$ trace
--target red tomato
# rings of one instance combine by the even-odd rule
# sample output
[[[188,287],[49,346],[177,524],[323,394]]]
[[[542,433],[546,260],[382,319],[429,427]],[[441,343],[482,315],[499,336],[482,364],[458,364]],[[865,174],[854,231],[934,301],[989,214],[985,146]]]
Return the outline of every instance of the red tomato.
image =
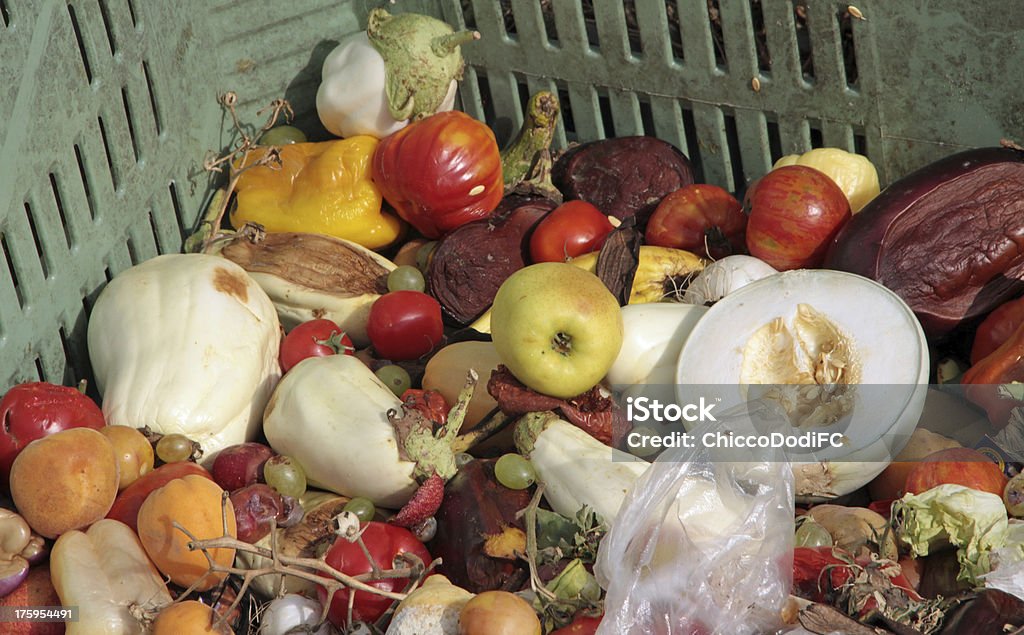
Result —
[[[367,334],[379,358],[397,361],[416,359],[433,350],[442,341],[443,329],[440,304],[432,297],[419,291],[404,290],[387,293],[376,300],[371,308],[367,326]]]
[[[601,621],[601,617],[578,616],[574,619],[572,623],[562,628],[552,632],[550,635],[594,635]]]
[[[734,254],[744,253],[747,216],[738,200],[725,190],[716,186],[703,184],[696,184],[683,187],[667,195],[658,205],[648,222],[645,234],[646,244],[690,251],[702,256],[718,259]]]
[[[829,595],[853,578],[853,572],[851,564],[852,558],[842,550],[834,547],[795,547],[793,553],[793,593],[797,596],[817,602],[826,602]]]
[[[607,236],[614,228],[607,216],[603,214],[592,204],[578,199],[562,204],[544,217],[536,226],[530,239],[530,254],[533,262],[564,262],[568,259],[599,249]]]
[[[832,240],[851,216],[848,199],[831,178],[818,170],[806,166],[792,165],[772,170],[749,187],[744,200],[744,208],[748,210],[749,217],[746,232],[746,244],[750,255],[761,259],[781,271],[802,268],[819,267]]]
[[[74,388],[42,382],[34,382],[13,386],[0,401],[0,419],[3,423],[0,433],[0,486],[5,491],[9,491],[9,479],[11,467],[18,453],[32,441],[69,428],[80,427],[99,429],[106,425],[101,409],[91,399]]]
[[[489,216],[503,198],[504,188],[500,153],[493,133],[487,125],[460,111],[449,111],[436,114],[412,123],[379,141],[372,160],[371,174],[383,197],[401,217],[427,238],[436,239],[465,223]]]
[[[402,560],[395,561],[400,554],[409,553],[418,557],[425,564],[429,564],[432,559],[425,546],[407,529],[386,523],[373,521],[363,524],[362,540],[370,556],[382,571],[407,566]],[[372,566],[359,544],[338,536],[327,551],[326,563],[344,574],[355,576],[372,572]],[[357,621],[371,623],[376,621],[392,603],[390,599],[363,591],[355,591],[352,618]],[[328,612],[328,620],[341,629],[346,629],[350,591],[346,588],[335,593]],[[391,578],[367,583],[377,588],[389,592],[400,592],[409,580],[402,578]],[[317,586],[320,603],[326,602],[326,590]]]
[[[326,356],[342,353],[350,355],[354,354],[353,342],[336,323],[327,319],[314,319],[301,324],[292,329],[282,340],[280,351],[280,364],[283,372],[287,372],[305,358]]]
[[[971,364],[975,364],[993,352],[1004,342],[1009,339],[1019,325],[1024,322],[1024,298],[1019,298],[1001,305],[990,313],[978,327],[973,342],[970,357]]]
[[[408,389],[402,394],[401,399],[406,406],[419,410],[424,417],[438,425],[445,425],[450,408],[442,394],[435,390]]]

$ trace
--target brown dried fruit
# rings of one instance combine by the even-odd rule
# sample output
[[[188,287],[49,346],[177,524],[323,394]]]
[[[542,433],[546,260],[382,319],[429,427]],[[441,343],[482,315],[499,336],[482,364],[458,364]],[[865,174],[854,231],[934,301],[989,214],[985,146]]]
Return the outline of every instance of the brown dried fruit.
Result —
[[[456,324],[467,325],[486,311],[502,283],[514,272],[524,267],[528,259],[528,241],[530,233],[539,220],[556,206],[554,202],[542,197],[511,195],[505,197],[490,218],[467,223],[448,234],[439,242],[433,254],[427,274],[428,291],[438,300],[446,317]]]

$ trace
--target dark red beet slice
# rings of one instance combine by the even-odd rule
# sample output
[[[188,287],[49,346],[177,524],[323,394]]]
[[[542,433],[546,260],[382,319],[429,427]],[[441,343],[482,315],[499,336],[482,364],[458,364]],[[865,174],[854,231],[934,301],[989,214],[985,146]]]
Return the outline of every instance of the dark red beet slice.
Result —
[[[1007,148],[982,148],[959,153],[930,164],[891,184],[847,223],[834,240],[823,266],[853,272],[876,280],[902,297],[916,314],[929,338],[941,337],[962,324],[979,318],[1024,291],[1024,153]]]
[[[574,148],[559,158],[553,169],[552,180],[567,199],[579,199],[589,202],[605,213],[623,220],[636,214],[643,220],[652,213],[659,202],[668,194],[694,182],[691,163],[685,155],[671,144],[653,137],[635,136],[593,141]]]
[[[530,232],[539,220],[557,205],[544,197],[509,195],[504,198],[490,218],[471,222],[461,226],[444,237],[438,244],[433,254],[427,275],[428,290],[441,304],[443,313],[450,321],[460,325],[469,324],[489,308],[499,287],[512,273],[524,267],[528,259],[528,241]]]

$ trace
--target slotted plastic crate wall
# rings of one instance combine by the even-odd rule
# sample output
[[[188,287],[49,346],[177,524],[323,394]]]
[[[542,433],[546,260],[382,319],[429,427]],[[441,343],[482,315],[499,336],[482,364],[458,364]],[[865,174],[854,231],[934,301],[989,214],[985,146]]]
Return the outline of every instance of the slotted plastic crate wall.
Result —
[[[693,158],[703,179],[736,190],[766,171],[777,156],[824,144],[864,152],[877,164],[884,182],[954,150],[1022,136],[1024,93],[1017,78],[1024,63],[1024,4],[997,0],[858,0],[857,6],[826,0],[421,0],[412,1],[264,0],[0,0],[0,203],[0,389],[34,378],[68,384],[90,376],[85,343],[87,313],[104,283],[123,269],[160,253],[178,251],[204,205],[212,181],[202,167],[204,157],[231,144],[232,130],[216,99],[227,89],[239,93],[242,120],[257,123],[256,110],[281,95],[295,105],[298,125],[323,138],[313,105],[322,60],[342,36],[362,28],[371,7],[423,12],[481,31],[482,40],[464,48],[469,67],[461,90],[462,108],[493,125],[502,142],[520,125],[526,95],[541,88],[558,91],[565,113],[556,144],[633,134],[653,134],[676,144]]]

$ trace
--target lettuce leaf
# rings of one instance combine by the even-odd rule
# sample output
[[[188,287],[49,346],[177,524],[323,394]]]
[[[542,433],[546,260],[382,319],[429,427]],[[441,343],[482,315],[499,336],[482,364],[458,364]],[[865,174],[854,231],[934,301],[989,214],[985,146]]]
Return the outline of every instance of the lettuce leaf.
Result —
[[[961,568],[957,579],[977,586],[979,577],[991,570],[990,552],[1006,545],[1008,535],[1008,519],[1005,506],[1000,496],[952,484],[943,484],[917,495],[907,493],[894,507],[895,517],[899,519],[897,534],[901,542],[909,547],[913,557],[925,556],[933,551],[949,545],[957,547],[957,557]]]

